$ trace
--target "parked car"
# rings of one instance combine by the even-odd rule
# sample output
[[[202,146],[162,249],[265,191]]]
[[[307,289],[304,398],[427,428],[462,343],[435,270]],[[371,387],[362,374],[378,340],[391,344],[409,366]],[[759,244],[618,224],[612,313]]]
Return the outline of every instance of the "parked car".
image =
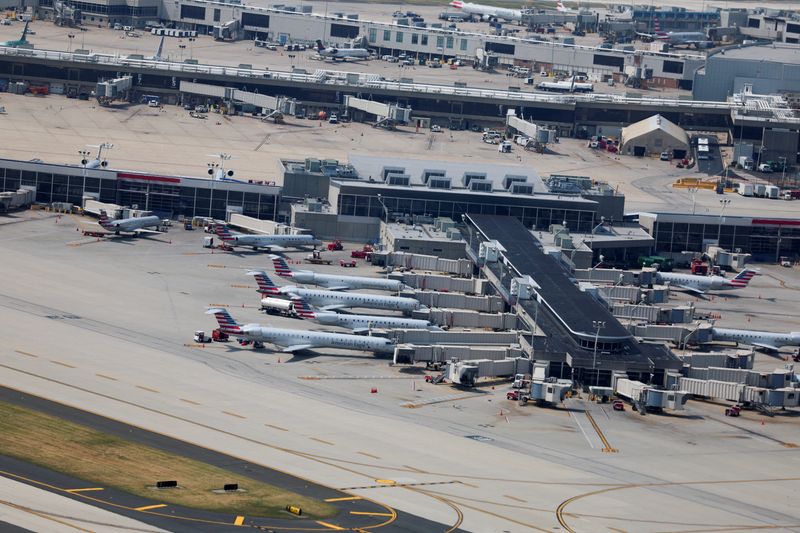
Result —
[[[430,131],[433,132],[441,132],[442,130],[442,129],[439,125],[435,125],[435,124],[430,127]]]
[[[660,155],[660,160],[663,161],[669,161],[671,160],[670,153],[667,151],[662,151]]]

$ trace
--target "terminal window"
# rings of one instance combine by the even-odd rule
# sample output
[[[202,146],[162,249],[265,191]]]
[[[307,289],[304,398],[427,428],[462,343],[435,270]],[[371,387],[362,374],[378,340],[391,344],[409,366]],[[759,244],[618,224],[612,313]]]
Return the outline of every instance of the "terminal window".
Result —
[[[493,52],[501,54],[514,55],[515,51],[515,46],[513,45],[502,43],[487,42],[485,47],[486,51]]]
[[[676,61],[664,61],[663,66],[663,73],[668,73],[683,74],[683,63]]]
[[[383,35],[383,40],[386,41],[390,41],[391,39],[391,34],[390,30],[384,30]]]
[[[186,5],[181,5],[180,18],[183,19],[188,19],[205,20],[205,8],[201,7]]]
[[[800,24],[798,24],[788,23],[786,27],[786,32],[789,33],[800,33]]]
[[[369,42],[373,42],[372,43],[376,42],[377,38],[377,29],[375,28],[371,28],[369,29],[368,38]]]
[[[418,34],[412,34],[411,39],[411,44],[418,44],[419,36]]]
[[[437,42],[436,44],[437,48],[444,48],[444,37],[442,36],[437,36]]]
[[[242,14],[242,26],[250,26],[262,28],[269,28],[270,19],[268,15],[264,15],[246,12]]]
[[[359,32],[358,27],[354,26],[347,25],[341,24],[331,24],[330,35],[332,37],[336,37],[352,39],[358,36]]]
[[[422,35],[421,41],[421,45],[424,46],[428,45],[428,36],[426,35]]]
[[[398,32],[400,31],[396,32],[396,42],[398,43],[402,43],[403,41],[403,36],[404,36],[403,32]]]
[[[214,9],[213,19],[215,22],[219,22],[221,19],[221,10],[219,9]]]
[[[467,49],[467,43],[468,43],[467,39],[461,39],[460,44],[460,50],[462,51],[466,51]]]
[[[446,46],[448,49],[452,49],[454,44],[454,39],[452,38],[454,37],[448,36],[446,42]]]
[[[600,65],[616,67],[622,70],[624,63],[624,58],[622,57],[603,55],[599,54],[595,54],[592,62],[596,65]]]

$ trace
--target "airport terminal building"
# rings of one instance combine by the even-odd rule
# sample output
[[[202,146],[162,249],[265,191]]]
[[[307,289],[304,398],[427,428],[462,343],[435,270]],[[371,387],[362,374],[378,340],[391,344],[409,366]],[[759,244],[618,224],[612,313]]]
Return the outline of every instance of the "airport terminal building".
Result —
[[[41,162],[0,159],[0,191],[15,191],[22,187],[36,187],[36,203],[62,202],[82,206],[83,196],[91,196],[102,202],[118,204],[153,212],[163,217],[194,216],[211,217],[224,220],[230,211],[258,218],[276,220],[280,190],[278,186],[259,183],[217,181],[201,178],[161,175],[105,169],[85,169],[81,166],[50,164]]]

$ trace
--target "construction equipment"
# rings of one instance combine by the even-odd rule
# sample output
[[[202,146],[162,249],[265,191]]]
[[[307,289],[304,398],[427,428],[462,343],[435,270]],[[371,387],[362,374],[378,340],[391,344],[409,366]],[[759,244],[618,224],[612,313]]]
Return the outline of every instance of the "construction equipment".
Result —
[[[315,250],[305,258],[305,262],[313,264],[320,264],[331,265],[333,260],[323,258],[320,250]]]

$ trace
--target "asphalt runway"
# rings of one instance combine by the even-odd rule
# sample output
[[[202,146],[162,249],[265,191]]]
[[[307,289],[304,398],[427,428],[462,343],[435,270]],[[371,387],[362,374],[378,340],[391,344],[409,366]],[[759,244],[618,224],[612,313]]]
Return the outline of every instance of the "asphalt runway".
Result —
[[[51,415],[138,443],[193,459],[306,496],[326,501],[340,510],[338,516],[322,521],[295,519],[268,519],[227,515],[163,504],[156,499],[150,500],[110,488],[104,487],[0,454],[0,475],[89,504],[94,505],[157,527],[178,533],[200,531],[226,531],[245,526],[277,531],[317,531],[344,528],[352,530],[365,529],[403,533],[445,531],[451,532],[457,530],[383,505],[271,469],[148,431],[5,387],[0,387],[0,400]]]

